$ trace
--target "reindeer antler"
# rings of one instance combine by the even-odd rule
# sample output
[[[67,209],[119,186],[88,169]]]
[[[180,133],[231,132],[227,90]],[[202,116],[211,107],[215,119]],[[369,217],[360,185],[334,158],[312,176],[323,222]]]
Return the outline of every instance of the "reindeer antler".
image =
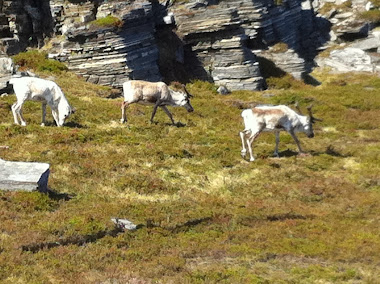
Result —
[[[312,123],[316,122],[317,121],[324,121],[321,119],[315,118],[312,113],[312,109],[313,105],[312,103],[311,105],[307,107],[308,113],[310,117]]]
[[[301,116],[302,114],[302,112],[299,106],[299,102],[297,100],[295,103],[295,107],[299,113]]]
[[[192,98],[194,96],[188,92],[186,88],[185,84],[182,84],[182,86],[184,90],[188,96],[188,97]]]

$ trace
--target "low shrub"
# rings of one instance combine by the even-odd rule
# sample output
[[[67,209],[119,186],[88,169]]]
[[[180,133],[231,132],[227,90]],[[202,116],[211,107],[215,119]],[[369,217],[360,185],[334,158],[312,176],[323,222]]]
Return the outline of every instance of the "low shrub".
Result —
[[[123,21],[116,17],[110,15],[103,18],[100,18],[91,22],[90,21],[90,26],[93,27],[105,28],[110,27],[120,27],[123,25]]]
[[[56,60],[48,59],[48,56],[46,52],[40,52],[36,50],[32,50],[20,53],[14,56],[13,55],[13,60],[16,65],[19,65],[19,68],[21,71],[26,70],[32,70],[40,72],[59,72],[68,70],[67,66],[63,63]]]
[[[281,77],[271,77],[266,79],[267,85],[269,89],[281,89],[300,88],[305,87],[305,85],[302,81],[295,79],[292,75],[288,74],[285,75]]]
[[[275,53],[281,53],[286,52],[289,48],[287,44],[283,42],[280,42],[276,44],[271,47],[271,51]]]
[[[360,18],[367,21],[374,23],[379,23],[380,21],[380,10],[376,9],[372,10],[371,10],[363,12],[360,14]]]

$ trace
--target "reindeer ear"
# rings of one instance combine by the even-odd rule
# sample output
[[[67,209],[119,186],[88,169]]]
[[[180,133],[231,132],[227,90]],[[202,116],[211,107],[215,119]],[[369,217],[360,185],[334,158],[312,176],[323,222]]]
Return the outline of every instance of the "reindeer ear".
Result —
[[[312,123],[314,123],[318,121],[320,121],[320,122],[324,120],[317,118],[314,117],[311,110],[312,110],[313,104],[311,104],[311,105],[307,107],[308,112]]]
[[[78,110],[74,107],[75,108],[72,108],[71,112],[74,113]]]
[[[311,118],[313,117],[312,112],[312,110],[313,104],[312,104],[308,106],[307,109],[308,113]]]
[[[312,118],[313,122],[318,122],[316,121],[321,122],[324,120],[322,119],[316,118],[313,116]]]

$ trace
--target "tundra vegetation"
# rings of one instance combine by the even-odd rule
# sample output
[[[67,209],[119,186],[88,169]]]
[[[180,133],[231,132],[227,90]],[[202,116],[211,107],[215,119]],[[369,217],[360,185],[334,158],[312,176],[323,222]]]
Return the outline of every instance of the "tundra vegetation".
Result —
[[[101,18],[98,19],[90,22],[90,24],[92,27],[105,28],[112,27],[116,27],[120,28],[123,24],[123,21],[116,17],[109,15],[108,16]]]
[[[10,149],[0,149],[0,157],[7,160],[47,162],[51,164],[50,194],[14,192],[0,192],[0,283],[136,283],[378,283],[380,258],[380,174],[380,78],[371,75],[357,74],[336,75],[314,72],[323,85],[313,87],[290,81],[288,88],[278,89],[275,84],[284,85],[282,80],[272,80],[271,89],[263,92],[237,91],[227,96],[218,95],[213,84],[197,81],[187,84],[195,111],[191,114],[181,108],[173,109],[173,116],[187,126],[178,128],[165,123],[167,114],[158,111],[158,124],[148,124],[152,108],[140,105],[131,105],[129,125],[119,124],[121,98],[107,99],[108,89],[87,83],[67,71],[38,73],[43,77],[53,76],[76,111],[62,128],[53,127],[53,117],[47,115],[51,126],[39,127],[41,103],[25,103],[25,117],[29,123],[26,127],[14,125],[10,107],[16,101],[14,96],[0,98],[0,145],[9,145]],[[299,137],[309,157],[296,156],[296,147],[290,135],[281,134],[280,158],[272,158],[274,138],[272,133],[263,133],[255,147],[255,152],[261,154],[253,164],[240,158],[240,139],[238,133],[244,128],[240,114],[242,109],[259,103],[292,104],[296,101],[303,107],[313,102],[314,113],[324,121],[315,125],[315,139],[308,140],[301,133]],[[139,230],[115,233],[111,217],[125,218],[143,226]]]

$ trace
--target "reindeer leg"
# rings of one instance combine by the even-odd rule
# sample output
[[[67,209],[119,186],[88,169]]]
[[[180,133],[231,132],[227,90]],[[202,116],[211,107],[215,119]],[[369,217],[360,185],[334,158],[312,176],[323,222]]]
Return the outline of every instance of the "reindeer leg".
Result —
[[[18,115],[20,119],[21,123],[22,126],[26,126],[26,123],[24,118],[22,114],[22,107],[23,101],[22,103],[18,102],[16,104],[12,106],[12,110],[14,109],[16,116]],[[15,117],[15,123],[18,124],[19,124],[17,120],[17,117]]]
[[[277,131],[275,133],[275,144],[276,142],[274,154],[275,157],[279,157],[278,149],[280,138],[280,133],[281,132]]]
[[[122,116],[120,120],[121,123],[123,123],[127,122],[126,112],[126,108],[128,105],[129,104],[125,101],[123,101],[121,105],[121,108]]]
[[[13,104],[11,108],[12,109],[12,113],[14,118],[14,123],[18,125],[20,124],[18,120],[18,116],[17,118],[18,112],[17,114],[18,110],[18,104],[17,102]]]
[[[26,123],[22,113],[22,109],[20,106],[19,113],[21,124],[22,126],[26,126]]]
[[[295,131],[291,131],[289,132],[292,137],[296,143],[299,150],[299,154],[304,154],[303,150],[301,148],[300,142],[294,132]]]
[[[252,145],[251,145],[256,138],[258,137],[261,132],[262,131],[259,131],[253,134],[253,132],[250,137],[247,139],[246,140],[250,156],[250,162],[254,161],[256,159],[253,156]]]
[[[45,126],[46,110],[47,103],[43,102],[42,105],[42,119],[41,126]]]
[[[158,100],[155,105],[153,109],[152,115],[150,121],[152,123],[153,123],[153,119],[156,113],[157,109],[160,104],[160,101]]]
[[[56,109],[52,108],[52,114],[57,126],[60,127],[61,125],[59,123],[58,113]]]
[[[22,116],[22,106],[24,102],[25,101],[18,101],[11,106],[13,107],[11,107],[14,118],[14,123],[18,125],[20,125],[18,118],[20,118],[21,124],[22,126],[26,126],[26,123],[23,117]]]
[[[251,130],[246,130],[246,129],[244,130],[240,132],[239,132],[242,144],[241,156],[244,158],[245,158],[247,150],[246,151],[245,143],[244,138],[245,140],[245,135]]]
[[[173,125],[175,125],[175,123],[173,119],[172,115],[169,110],[168,110],[166,106],[162,105],[164,106],[161,106],[161,107],[169,117]]]

